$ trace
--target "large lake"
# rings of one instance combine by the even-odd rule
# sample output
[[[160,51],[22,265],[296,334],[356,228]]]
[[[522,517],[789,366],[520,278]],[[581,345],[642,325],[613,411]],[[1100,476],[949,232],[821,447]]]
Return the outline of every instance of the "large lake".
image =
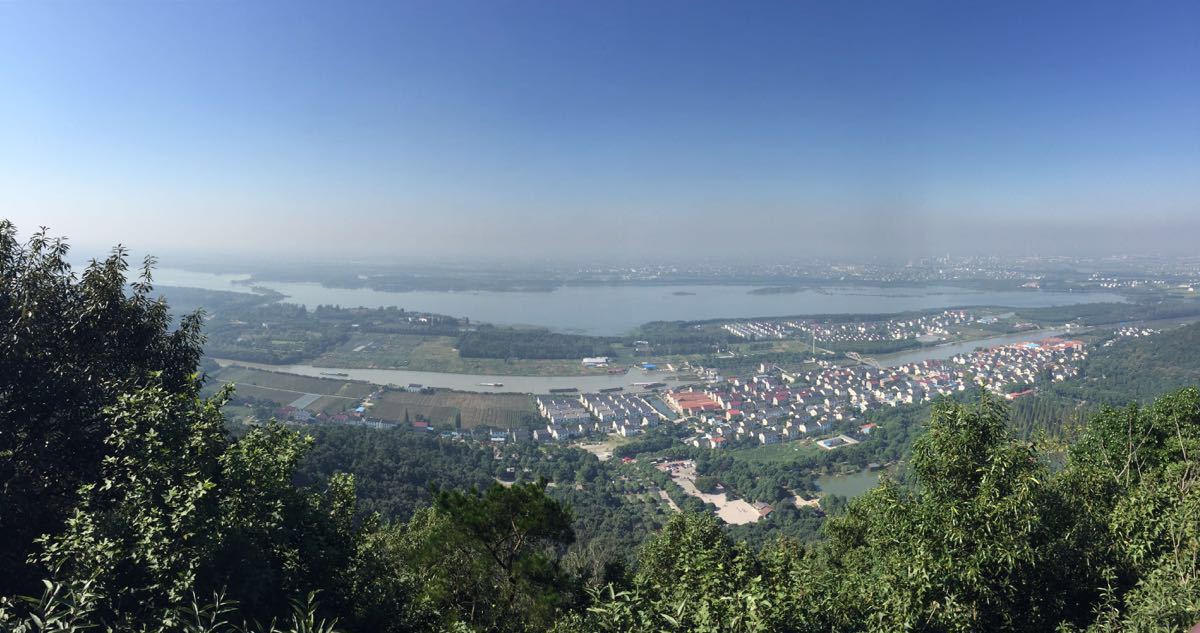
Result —
[[[367,289],[328,288],[316,283],[265,282],[258,284],[289,296],[286,301],[312,307],[323,304],[371,307],[397,306],[406,309],[465,317],[494,324],[545,326],[559,331],[603,335],[621,335],[646,322],[658,320],[693,320],[840,313],[871,314],[972,305],[1035,307],[1123,301],[1121,296],[1109,293],[1068,293],[1033,290],[977,291],[947,286],[900,288],[834,287],[779,294],[751,294],[752,285],[686,285],[664,286],[633,285],[565,286],[549,292],[434,291],[384,292]],[[246,292],[246,286],[235,282],[246,279],[248,275],[221,275],[166,268],[155,270],[155,283],[160,286],[180,286]]]

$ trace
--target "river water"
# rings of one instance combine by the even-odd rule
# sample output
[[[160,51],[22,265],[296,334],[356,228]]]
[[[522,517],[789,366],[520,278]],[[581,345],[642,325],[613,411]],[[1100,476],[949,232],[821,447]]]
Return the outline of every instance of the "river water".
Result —
[[[1124,300],[1112,293],[1066,293],[1035,290],[975,291],[955,287],[934,285],[908,288],[832,287],[777,294],[752,294],[753,285],[607,285],[565,286],[549,292],[437,291],[383,292],[367,289],[328,288],[316,283],[266,282],[257,284],[287,295],[286,301],[312,307],[323,304],[351,307],[400,307],[410,310],[437,313],[502,325],[539,325],[559,331],[601,335],[622,335],[647,321],[761,317],[813,314],[873,314],[974,305],[1038,307]],[[165,268],[155,271],[155,283],[161,286],[184,286],[219,290],[247,292],[247,286],[235,283],[248,275],[220,275]]]
[[[632,370],[626,374],[562,377],[475,375],[393,369],[365,369],[318,367],[304,364],[276,365],[216,359],[221,366],[234,365],[278,372],[325,378],[341,378],[371,382],[375,384],[405,386],[411,384],[464,391],[476,392],[549,394],[551,389],[575,388],[584,393],[595,393],[607,388],[623,387],[626,392],[635,393],[643,392],[643,388],[632,386],[633,382],[660,382],[672,387],[680,386],[680,381],[666,375]],[[503,382],[503,387],[488,387],[480,383]],[[327,376],[331,373],[345,374],[345,376]]]
[[[956,343],[950,343],[907,351],[874,356],[875,360],[884,366],[896,366],[928,360],[945,360],[959,354],[972,352],[978,348],[986,348],[1061,336],[1069,334],[1068,330],[1050,329],[1048,330],[1032,330],[1019,333],[1002,335],[981,339]]]

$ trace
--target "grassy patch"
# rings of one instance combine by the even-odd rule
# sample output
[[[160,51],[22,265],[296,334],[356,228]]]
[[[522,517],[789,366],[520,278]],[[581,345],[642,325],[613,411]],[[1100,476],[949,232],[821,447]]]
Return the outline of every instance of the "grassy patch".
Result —
[[[802,441],[794,441],[776,444],[759,446],[751,448],[735,449],[729,452],[734,458],[749,462],[764,463],[786,463],[795,461],[798,457],[815,454],[820,449],[811,443]]]
[[[483,358],[462,358],[455,346],[455,337],[380,334],[362,334],[353,336],[350,342],[322,355],[314,361],[314,365],[332,367],[407,369],[421,371],[499,375],[557,376],[598,375],[606,374],[606,369],[585,367],[576,359],[538,360],[514,360]]]

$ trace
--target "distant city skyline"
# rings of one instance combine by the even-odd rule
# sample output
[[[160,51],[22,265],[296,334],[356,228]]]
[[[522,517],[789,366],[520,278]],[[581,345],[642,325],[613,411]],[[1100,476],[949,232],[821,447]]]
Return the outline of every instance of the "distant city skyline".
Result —
[[[0,211],[26,234],[42,224],[89,252],[121,241],[137,252],[274,256],[554,259],[686,259],[733,256],[759,260],[844,254],[904,258],[946,253],[1004,254],[1191,253],[1200,228],[1200,5],[1193,2],[954,3],[414,2],[392,3],[13,2],[0,4]]]

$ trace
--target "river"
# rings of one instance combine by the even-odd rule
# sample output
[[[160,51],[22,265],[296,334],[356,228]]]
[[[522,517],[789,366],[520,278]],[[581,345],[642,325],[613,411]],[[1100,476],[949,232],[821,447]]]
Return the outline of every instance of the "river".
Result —
[[[694,320],[822,314],[874,314],[975,305],[1039,307],[1124,300],[1121,296],[1109,293],[1069,293],[1034,290],[978,291],[939,285],[906,288],[850,287],[827,287],[790,293],[752,294],[753,285],[605,285],[565,286],[549,292],[437,291],[384,292],[367,289],[328,288],[316,283],[264,282],[258,285],[288,295],[286,301],[312,307],[323,304],[371,307],[397,306],[410,310],[450,315],[501,325],[537,325],[560,331],[599,335],[622,335],[649,321]],[[221,275],[165,268],[155,270],[155,283],[161,286],[184,286],[218,290],[247,292],[246,285],[235,283],[248,275]]]
[[[633,382],[661,382],[672,388],[685,384],[698,384],[699,380],[691,377],[681,380],[670,374],[640,371],[635,369],[625,374],[553,377],[431,372],[399,369],[340,368],[322,367],[306,364],[275,365],[223,359],[216,359],[221,366],[235,365],[270,371],[326,378],[331,373],[345,374],[345,378],[380,384],[406,385],[411,384],[473,392],[511,392],[547,394],[553,389],[575,388],[584,393],[595,393],[607,388],[622,387],[629,392],[641,392],[642,388],[632,386]],[[884,366],[893,366],[933,359],[947,359],[959,353],[971,352],[978,347],[990,347],[1062,335],[1064,330],[1039,330],[1018,334],[1005,335],[967,342],[947,344],[889,355],[880,355],[875,358]],[[489,387],[480,383],[503,382],[503,387]]]
[[[1033,341],[1070,334],[1067,330],[1055,329],[1033,330],[1012,334],[1008,334],[976,340],[944,344],[889,354],[877,355],[872,357],[882,365],[888,367],[930,360],[945,360],[959,354],[972,352],[978,348],[987,348],[1029,341]]]
[[[595,393],[607,388],[622,387],[628,392],[634,393],[643,392],[642,388],[631,386],[635,382],[661,382],[673,388],[683,383],[664,374],[646,373],[639,370],[632,370],[626,374],[561,377],[478,375],[419,371],[396,369],[365,369],[318,367],[304,364],[278,365],[216,359],[220,366],[233,365],[278,372],[325,378],[331,378],[330,373],[346,374],[337,377],[383,385],[392,384],[402,386],[412,384],[463,391],[477,392],[549,394],[551,389],[575,388],[584,393]],[[503,382],[503,387],[486,387],[480,383]],[[696,383],[697,379],[690,379],[688,383]]]

